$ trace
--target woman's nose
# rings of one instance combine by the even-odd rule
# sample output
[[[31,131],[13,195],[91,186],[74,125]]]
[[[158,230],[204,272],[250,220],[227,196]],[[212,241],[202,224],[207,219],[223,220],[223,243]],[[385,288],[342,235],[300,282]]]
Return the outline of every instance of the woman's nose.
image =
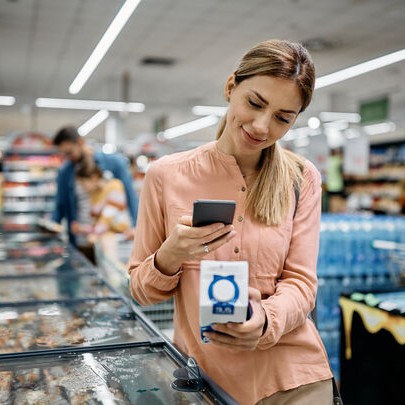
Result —
[[[260,114],[254,119],[253,126],[255,130],[256,133],[263,135],[267,135],[269,131],[271,120],[271,116],[267,114]]]

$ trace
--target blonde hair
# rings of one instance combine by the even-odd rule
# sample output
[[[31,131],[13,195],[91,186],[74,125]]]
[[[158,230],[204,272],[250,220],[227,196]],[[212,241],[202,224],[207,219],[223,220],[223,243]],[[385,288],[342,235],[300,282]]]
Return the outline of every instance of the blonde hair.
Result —
[[[267,225],[279,225],[286,217],[293,201],[293,189],[301,187],[302,179],[302,172],[304,168],[304,158],[284,149],[277,142],[263,151],[259,164],[259,174],[249,191],[247,197],[247,209],[254,218]],[[250,77],[257,75],[264,75],[291,80],[295,82],[301,94],[302,102],[301,112],[305,110],[311,101],[315,82],[315,68],[308,51],[299,43],[283,40],[269,40],[258,44],[246,53],[243,57],[235,71],[235,83],[238,84]],[[226,115],[221,122],[217,132],[217,139],[221,138],[226,122]]]

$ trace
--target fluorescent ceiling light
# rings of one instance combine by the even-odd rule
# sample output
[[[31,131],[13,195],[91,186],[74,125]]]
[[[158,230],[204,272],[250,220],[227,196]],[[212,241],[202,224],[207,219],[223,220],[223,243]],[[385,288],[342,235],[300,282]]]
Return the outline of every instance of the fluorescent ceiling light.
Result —
[[[85,136],[99,125],[105,120],[108,118],[109,114],[110,113],[106,110],[100,110],[88,120],[78,128],[78,132],[80,136]]]
[[[346,128],[348,129],[344,130],[344,133],[347,139],[351,139],[356,138],[360,136],[360,133],[358,129],[352,128]]]
[[[349,123],[346,121],[332,121],[324,124],[324,128],[334,128],[340,130],[344,130],[348,128],[349,128]]]
[[[183,135],[214,125],[218,123],[219,119],[216,115],[211,115],[205,117],[188,122],[168,129],[157,135],[160,140],[171,139]]]
[[[395,130],[397,128],[396,127],[395,123],[391,122],[383,122],[381,123],[364,126],[363,129],[368,135],[374,135],[391,132]]]
[[[113,101],[91,100],[68,99],[50,98],[38,98],[35,102],[36,107],[51,108],[71,109],[88,110],[103,110],[123,112],[143,112],[145,109],[145,105],[142,103],[128,102],[130,103]]]
[[[202,116],[213,115],[220,116],[224,116],[227,110],[227,107],[215,106],[194,106],[192,109],[192,113],[196,115]]]
[[[319,119],[320,118],[314,117],[310,117],[308,120],[308,127],[312,129],[317,129],[319,128],[321,123]]]
[[[9,96],[0,96],[0,105],[9,106],[10,106],[14,105],[16,100],[15,97]]]
[[[103,153],[108,154],[112,154],[116,152],[117,150],[117,146],[115,144],[109,143],[107,143],[103,145],[102,148]]]
[[[315,88],[316,89],[322,88],[366,73],[389,65],[403,60],[405,59],[405,49],[403,49],[381,57],[380,57],[355,65],[330,74],[320,77],[316,79]]]
[[[322,112],[319,114],[319,118],[323,121],[344,121],[352,123],[358,123],[362,120],[360,114],[356,113],[352,113],[332,112]]]
[[[127,0],[123,5],[117,14],[86,62],[78,74],[69,87],[69,94],[77,94],[82,88],[96,68],[130,17],[137,7],[141,0]]]
[[[288,141],[306,137],[311,134],[311,129],[307,126],[305,127],[294,128],[290,130],[289,130],[287,134],[283,137],[283,140]]]

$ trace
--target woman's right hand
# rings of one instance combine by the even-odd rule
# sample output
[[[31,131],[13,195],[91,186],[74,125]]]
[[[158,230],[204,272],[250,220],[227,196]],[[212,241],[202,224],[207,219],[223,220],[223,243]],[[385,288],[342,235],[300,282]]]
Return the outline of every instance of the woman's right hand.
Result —
[[[163,274],[172,275],[178,271],[184,261],[200,260],[208,253],[215,250],[229,241],[236,235],[233,225],[225,225],[221,223],[216,223],[200,227],[192,227],[192,216],[182,216],[179,221],[168,238],[162,244],[155,256],[155,265]]]

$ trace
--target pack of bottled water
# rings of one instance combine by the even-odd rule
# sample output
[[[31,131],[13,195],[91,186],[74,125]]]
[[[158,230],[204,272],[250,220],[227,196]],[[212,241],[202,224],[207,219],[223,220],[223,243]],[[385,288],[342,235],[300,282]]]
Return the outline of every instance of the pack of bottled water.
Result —
[[[323,213],[322,217],[320,235],[320,241],[317,272],[318,276],[317,315],[318,326],[329,356],[332,367],[337,375],[339,366],[339,344],[340,316],[339,297],[343,294],[349,294],[356,291],[367,292],[391,290],[399,284],[401,274],[405,271],[403,265],[404,261],[395,260],[395,246],[404,246],[405,240],[405,218],[397,216],[380,216],[368,214],[335,214]]]

